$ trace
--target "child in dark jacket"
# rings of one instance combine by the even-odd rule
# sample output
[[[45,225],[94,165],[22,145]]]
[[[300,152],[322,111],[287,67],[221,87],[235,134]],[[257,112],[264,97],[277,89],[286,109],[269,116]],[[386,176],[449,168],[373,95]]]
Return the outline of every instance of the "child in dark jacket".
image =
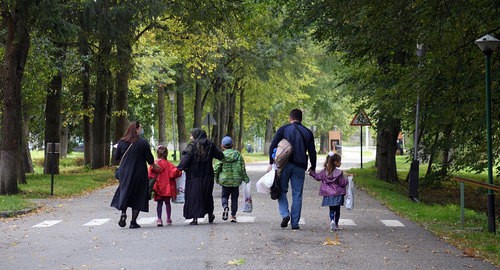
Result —
[[[221,145],[223,149],[224,159],[215,163],[214,165],[215,181],[222,186],[221,203],[222,203],[223,211],[222,219],[227,221],[229,209],[228,205],[229,197],[231,197],[231,215],[230,222],[236,222],[236,213],[238,209],[239,186],[240,186],[242,182],[249,183],[249,178],[246,172],[244,160],[239,151],[232,149],[232,145],[233,145],[231,137],[225,136],[222,140]]]
[[[320,196],[323,196],[322,206],[328,206],[329,208],[330,227],[331,231],[335,231],[339,229],[338,225],[340,217],[340,206],[344,204],[344,197],[346,193],[346,187],[348,183],[347,176],[344,176],[343,171],[337,168],[341,166],[341,156],[330,152],[326,158],[323,170],[318,173],[311,171],[309,173],[314,179],[321,182],[319,193]]]

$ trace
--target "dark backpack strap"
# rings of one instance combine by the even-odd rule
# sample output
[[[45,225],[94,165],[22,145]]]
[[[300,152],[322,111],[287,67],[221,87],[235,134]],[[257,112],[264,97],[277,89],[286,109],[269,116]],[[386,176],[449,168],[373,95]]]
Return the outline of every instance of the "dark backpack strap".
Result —
[[[297,129],[300,134],[302,138],[304,143],[304,146],[307,150],[307,139],[306,141],[305,137],[303,133],[297,125],[293,124],[293,126]]]

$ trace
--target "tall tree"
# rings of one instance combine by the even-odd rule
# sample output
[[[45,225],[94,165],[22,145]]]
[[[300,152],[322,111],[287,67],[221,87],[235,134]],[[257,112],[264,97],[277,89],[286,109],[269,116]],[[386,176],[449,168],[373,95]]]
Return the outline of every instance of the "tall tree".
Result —
[[[2,29],[6,29],[5,46],[2,62],[3,64],[0,72],[2,92],[2,115],[0,143],[0,194],[13,194],[18,192],[17,182],[24,174],[24,168],[22,165],[22,143],[21,82],[30,44],[30,39],[31,23],[33,20],[32,13],[33,3],[24,1],[1,1],[0,5],[2,17]]]

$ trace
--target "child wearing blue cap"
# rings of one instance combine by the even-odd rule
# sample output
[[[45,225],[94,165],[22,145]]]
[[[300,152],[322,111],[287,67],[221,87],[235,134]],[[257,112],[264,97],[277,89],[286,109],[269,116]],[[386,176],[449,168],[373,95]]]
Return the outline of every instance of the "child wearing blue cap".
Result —
[[[230,136],[226,136],[222,139],[221,146],[223,149],[224,159],[215,163],[214,166],[215,179],[216,183],[222,186],[221,201],[223,209],[222,219],[227,221],[229,212],[229,196],[231,199],[231,215],[230,222],[236,222],[236,215],[238,208],[239,187],[242,182],[249,183],[249,178],[246,172],[244,160],[240,152],[232,148],[233,146],[232,138]]]

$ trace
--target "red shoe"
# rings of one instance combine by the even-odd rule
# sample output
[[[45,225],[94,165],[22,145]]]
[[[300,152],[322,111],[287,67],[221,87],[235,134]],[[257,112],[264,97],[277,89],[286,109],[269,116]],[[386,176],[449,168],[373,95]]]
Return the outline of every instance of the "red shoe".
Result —
[[[172,224],[172,220],[171,219],[167,219],[166,221],[167,225],[171,225]]]
[[[163,225],[162,221],[159,217],[157,220],[157,225],[158,227],[162,227]]]

